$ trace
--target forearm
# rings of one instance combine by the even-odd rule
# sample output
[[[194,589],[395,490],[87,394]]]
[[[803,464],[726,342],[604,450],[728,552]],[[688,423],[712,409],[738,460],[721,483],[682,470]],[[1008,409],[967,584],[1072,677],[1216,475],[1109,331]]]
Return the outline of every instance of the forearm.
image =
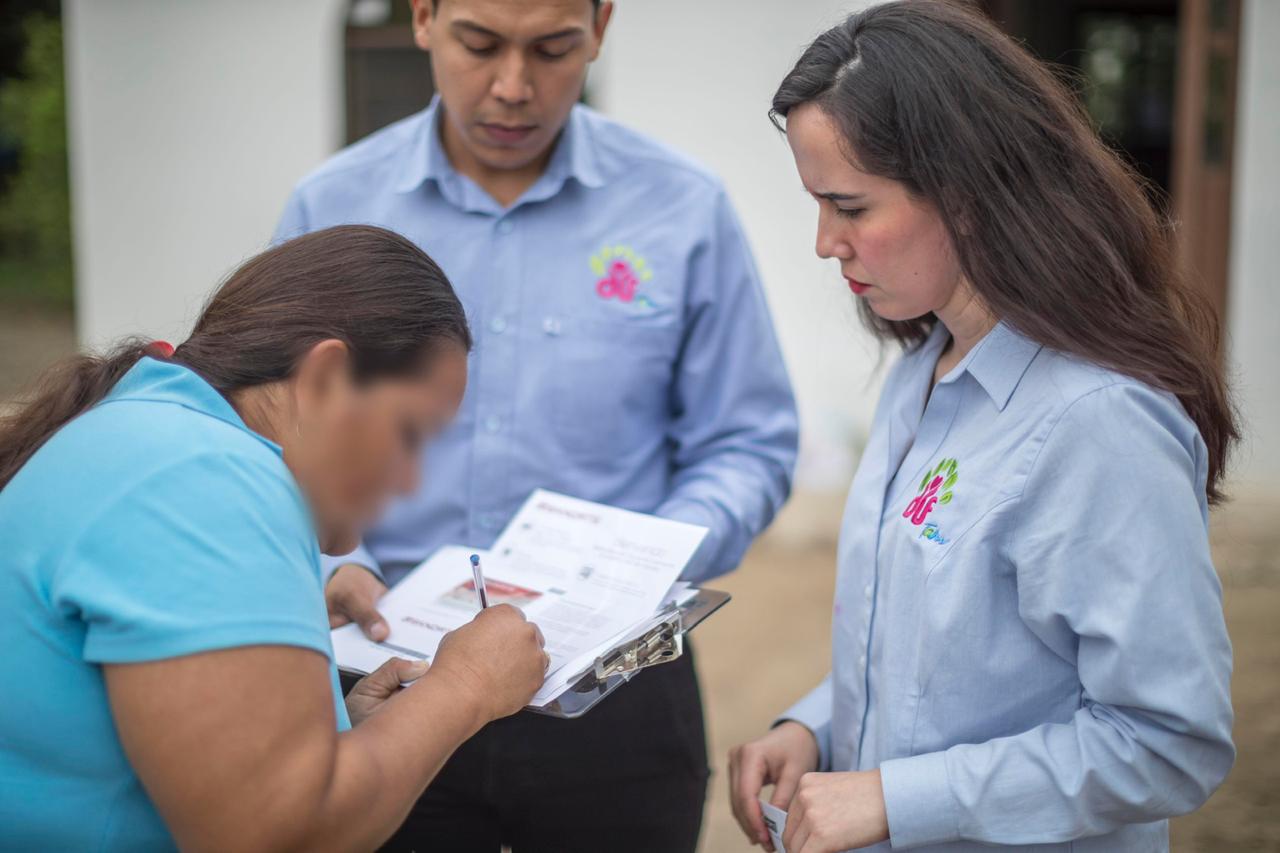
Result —
[[[409,688],[395,694],[357,728],[341,734],[336,731],[328,661],[318,652],[285,645],[260,645],[126,665],[105,665],[104,674],[122,747],[180,849],[196,851],[246,850],[256,851],[372,849],[393,832],[415,800],[456,747],[477,731],[493,714],[493,699],[477,685],[494,683],[493,679],[467,680],[456,670],[431,669]]]
[[[396,830],[420,795],[458,746],[475,734],[486,722],[480,710],[480,703],[430,672],[393,698],[358,727],[339,735],[327,786],[311,810],[309,837],[297,846],[306,849],[358,850],[376,848]]]
[[[709,453],[677,471],[669,494],[656,511],[657,515],[708,527],[709,533],[681,579],[693,582],[705,581],[735,569],[753,540],[769,525],[789,494],[792,474],[789,462],[768,454],[757,454],[737,447]]]
[[[880,767],[889,823],[895,848],[966,840],[995,844],[1030,844],[1059,843],[1112,831],[1123,825],[1164,819],[1197,808],[1219,783],[1231,764],[1233,752],[1229,739],[1174,732],[1135,716],[1122,717],[1113,709],[1097,706],[1080,709],[1070,723],[1042,725],[1018,735],[885,762]]]

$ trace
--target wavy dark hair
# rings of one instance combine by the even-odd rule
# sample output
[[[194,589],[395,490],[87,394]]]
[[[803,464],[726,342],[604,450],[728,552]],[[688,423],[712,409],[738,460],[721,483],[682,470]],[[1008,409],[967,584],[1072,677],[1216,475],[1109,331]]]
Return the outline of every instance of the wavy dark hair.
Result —
[[[211,295],[189,338],[168,355],[152,342],[130,337],[103,355],[79,355],[54,366],[37,380],[15,410],[0,420],[0,489],[4,488],[33,454],[62,426],[100,401],[144,355],[169,360],[192,369],[226,397],[239,390],[288,378],[304,354],[321,341],[337,338],[348,345],[357,382],[426,370],[433,354],[450,345],[470,350],[471,338],[461,303],[438,265],[413,243],[390,230],[369,226],[339,226],[307,234],[269,249],[245,262]]]
[[[943,0],[897,0],[856,13],[811,43],[774,93],[770,117],[781,130],[788,112],[808,102],[818,105],[841,129],[850,161],[865,172],[897,181],[941,214],[966,277],[991,311],[1018,332],[1045,346],[1112,369],[1175,395],[1197,426],[1209,450],[1207,497],[1217,503],[1228,451],[1239,435],[1221,360],[1219,320],[1206,298],[1183,277],[1174,256],[1171,227],[1154,209],[1136,172],[1102,142],[1076,97],[1051,70],[970,7]],[[938,320],[933,314],[903,322],[880,319],[862,302],[860,314],[874,334],[912,346],[923,340]]]

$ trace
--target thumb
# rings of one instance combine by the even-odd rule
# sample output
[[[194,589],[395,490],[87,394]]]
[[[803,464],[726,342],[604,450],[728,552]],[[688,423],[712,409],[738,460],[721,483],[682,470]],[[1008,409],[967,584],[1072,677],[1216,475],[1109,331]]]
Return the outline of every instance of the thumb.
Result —
[[[352,602],[347,609],[347,615],[358,624],[365,635],[376,643],[387,639],[390,633],[389,627],[372,602]]]
[[[412,661],[401,658],[391,658],[377,668],[363,679],[364,693],[385,698],[398,690],[404,683],[412,681],[422,676],[430,666],[427,661]]]
[[[416,680],[424,675],[430,667],[429,662],[424,660],[412,661],[400,658],[394,658],[389,662],[397,687]]]

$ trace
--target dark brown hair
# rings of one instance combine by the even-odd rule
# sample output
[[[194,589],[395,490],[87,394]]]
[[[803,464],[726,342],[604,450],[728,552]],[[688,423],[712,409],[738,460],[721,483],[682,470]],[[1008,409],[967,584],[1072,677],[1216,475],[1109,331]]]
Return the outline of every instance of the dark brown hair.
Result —
[[[425,370],[432,355],[444,346],[471,347],[471,339],[462,306],[441,269],[416,245],[389,230],[368,226],[341,226],[318,231],[273,247],[244,263],[211,295],[190,336],[167,359],[190,368],[225,396],[242,389],[288,378],[304,354],[322,340],[339,339],[348,345],[357,382]],[[33,454],[62,426],[98,402],[144,355],[166,358],[154,345],[139,339],[128,339],[104,355],[78,355],[54,367],[38,379],[23,404],[0,421],[0,488],[4,487]]]
[[[776,125],[799,105],[814,102],[841,128],[851,162],[863,171],[900,182],[916,197],[932,205],[943,219],[967,279],[994,314],[1023,335],[1047,347],[1085,359],[1176,395],[1206,442],[1209,458],[1207,494],[1216,503],[1227,454],[1239,434],[1220,360],[1218,321],[1207,300],[1184,279],[1175,261],[1170,227],[1154,210],[1135,171],[1102,143],[1073,93],[1045,66],[984,18],[964,6],[942,0],[898,0],[866,9],[820,35],[805,51],[774,94],[770,116]],[[938,320],[933,314],[904,322],[880,319],[862,302],[862,319],[878,336],[912,346],[923,340]]]

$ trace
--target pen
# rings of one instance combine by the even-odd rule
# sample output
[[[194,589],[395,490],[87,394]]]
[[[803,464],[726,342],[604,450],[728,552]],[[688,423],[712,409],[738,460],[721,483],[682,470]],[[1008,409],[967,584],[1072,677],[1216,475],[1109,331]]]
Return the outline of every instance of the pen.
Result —
[[[478,597],[481,608],[483,609],[488,607],[487,591],[485,581],[480,563],[480,559],[478,554],[472,554],[470,559],[473,576],[473,581],[476,593]]]

